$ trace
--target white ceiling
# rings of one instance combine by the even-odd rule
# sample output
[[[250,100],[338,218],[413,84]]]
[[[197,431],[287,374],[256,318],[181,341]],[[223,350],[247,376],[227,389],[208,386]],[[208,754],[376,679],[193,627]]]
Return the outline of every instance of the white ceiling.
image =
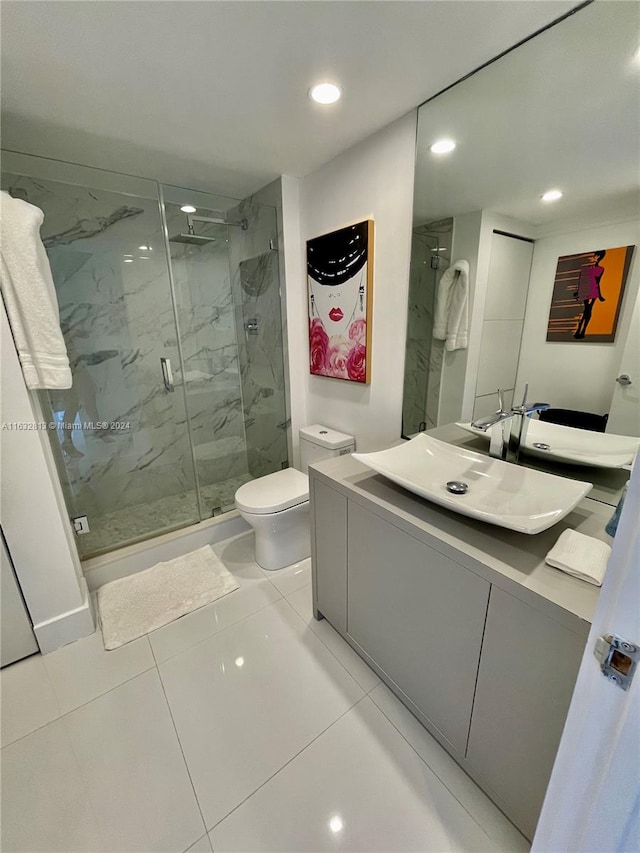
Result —
[[[303,176],[411,109],[430,96],[577,5],[570,0],[453,0],[316,2],[238,2],[173,0],[96,2],[13,2],[2,2],[2,55],[3,147],[129,173],[243,198],[281,173]],[[315,106],[306,97],[310,84],[329,77],[344,87],[344,98],[332,108]]]
[[[539,236],[558,226],[579,227],[640,216],[640,61],[634,55],[640,43],[640,5],[636,2],[595,2],[420,108],[413,220],[420,223],[486,208],[538,227],[531,233]],[[459,146],[450,155],[438,157],[429,152],[429,144],[443,136],[455,138]],[[560,201],[548,205],[540,201],[541,193],[556,187],[566,193]]]

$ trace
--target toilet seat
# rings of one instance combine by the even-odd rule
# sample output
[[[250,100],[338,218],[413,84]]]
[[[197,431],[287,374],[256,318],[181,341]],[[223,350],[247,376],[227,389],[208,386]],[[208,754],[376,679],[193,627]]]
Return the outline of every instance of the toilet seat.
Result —
[[[243,512],[260,515],[280,512],[306,502],[309,498],[309,487],[308,476],[293,468],[287,468],[243,484],[237,491],[235,497],[236,507]]]

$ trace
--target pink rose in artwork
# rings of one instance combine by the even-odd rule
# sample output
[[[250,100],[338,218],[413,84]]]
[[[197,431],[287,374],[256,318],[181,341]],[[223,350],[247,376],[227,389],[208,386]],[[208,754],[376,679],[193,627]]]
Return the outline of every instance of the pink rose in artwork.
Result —
[[[348,334],[350,339],[359,344],[365,345],[366,335],[366,320],[362,318],[357,319],[350,325]]]
[[[366,379],[366,349],[362,344],[358,343],[350,350],[347,360],[347,373],[350,380],[364,383]]]
[[[350,342],[340,335],[330,337],[326,363],[327,371],[327,375],[336,378],[348,379],[347,366],[347,361],[349,353]]]
[[[327,360],[327,355],[329,340],[326,332],[321,321],[316,318],[311,321],[310,326],[310,364],[311,372],[315,374],[323,374]]]

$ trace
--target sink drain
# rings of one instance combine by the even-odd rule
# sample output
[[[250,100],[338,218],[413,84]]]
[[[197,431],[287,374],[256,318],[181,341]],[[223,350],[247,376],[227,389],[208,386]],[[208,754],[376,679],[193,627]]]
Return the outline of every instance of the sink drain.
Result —
[[[447,491],[453,494],[460,495],[465,494],[468,490],[468,483],[461,481],[448,481],[446,484]]]

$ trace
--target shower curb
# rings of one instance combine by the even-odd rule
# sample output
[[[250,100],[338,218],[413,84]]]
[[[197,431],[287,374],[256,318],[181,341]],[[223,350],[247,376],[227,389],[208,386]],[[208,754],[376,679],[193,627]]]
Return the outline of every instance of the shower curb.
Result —
[[[203,521],[190,526],[121,548],[107,554],[82,561],[82,568],[90,593],[107,582],[142,571],[160,562],[184,555],[207,544],[212,544],[250,530],[249,525],[242,519],[237,511],[233,510],[220,516]]]

